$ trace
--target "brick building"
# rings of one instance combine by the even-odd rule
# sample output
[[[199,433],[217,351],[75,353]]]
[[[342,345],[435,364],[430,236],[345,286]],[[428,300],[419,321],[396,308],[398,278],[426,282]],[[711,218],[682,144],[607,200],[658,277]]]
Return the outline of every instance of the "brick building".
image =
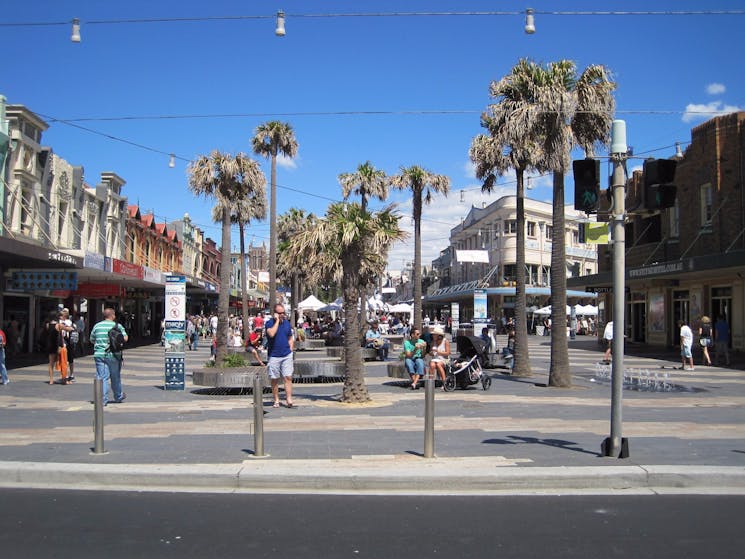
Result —
[[[725,316],[731,327],[731,346],[736,349],[745,349],[745,197],[743,191],[745,128],[745,111],[712,119],[692,129],[690,145],[678,159],[675,179],[677,194],[675,206],[657,213],[632,210],[626,226],[626,333],[630,341],[663,346],[676,345],[678,341],[677,319],[684,319],[697,333],[702,314],[714,319],[720,314]],[[601,246],[599,253],[599,274],[568,280],[568,286],[575,288],[611,287],[612,246]],[[643,175],[637,170],[627,182],[627,208],[639,207]],[[605,297],[606,320],[612,318],[612,294]]]

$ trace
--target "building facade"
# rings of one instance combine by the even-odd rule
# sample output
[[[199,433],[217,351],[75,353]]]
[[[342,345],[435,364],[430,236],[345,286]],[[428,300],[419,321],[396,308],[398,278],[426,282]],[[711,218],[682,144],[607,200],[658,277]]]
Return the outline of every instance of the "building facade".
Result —
[[[724,316],[730,326],[732,348],[745,350],[745,197],[743,192],[745,129],[745,111],[712,119],[692,129],[690,144],[678,160],[675,177],[677,190],[675,207],[655,212],[631,211],[626,223],[626,289],[625,322],[628,339],[635,342],[663,346],[679,344],[677,320],[686,321],[696,333],[702,316]],[[600,251],[599,274],[570,281],[576,288],[611,290],[612,246],[603,246]],[[643,176],[636,171],[627,182],[627,208],[639,208]],[[611,319],[616,312],[612,307],[612,296],[604,296],[607,319]]]
[[[472,319],[474,289],[487,289],[488,316],[495,318],[504,314],[511,317],[514,313],[517,266],[517,197],[513,195],[503,197],[481,208],[472,207],[462,222],[450,231],[450,244],[432,264],[438,280],[425,300],[430,307],[446,308],[452,302],[459,303],[460,321]],[[550,300],[551,248],[556,234],[552,226],[552,204],[526,198],[525,203],[525,258],[526,302],[528,307],[542,307]],[[580,242],[580,223],[586,221],[586,215],[567,206],[565,212],[566,227],[564,233],[567,259],[566,266],[567,277],[591,275],[597,272],[597,252],[595,246]],[[487,255],[486,262],[471,262],[459,256],[459,251],[481,251]],[[567,295],[583,299],[594,298],[592,294],[573,292]]]

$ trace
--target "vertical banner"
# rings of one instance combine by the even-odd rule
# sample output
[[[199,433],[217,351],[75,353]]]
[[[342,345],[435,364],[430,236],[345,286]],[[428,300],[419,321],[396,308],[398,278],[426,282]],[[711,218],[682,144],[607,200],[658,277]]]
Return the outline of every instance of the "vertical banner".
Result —
[[[474,328],[476,324],[485,324],[487,321],[487,293],[485,289],[474,289],[474,311],[473,318]]]
[[[167,275],[165,287],[165,327],[164,336],[165,358],[165,381],[164,386],[165,390],[185,390],[185,358],[186,302],[186,278],[182,275]]]
[[[459,328],[459,303],[453,302],[451,305],[451,316],[452,332],[454,336]]]

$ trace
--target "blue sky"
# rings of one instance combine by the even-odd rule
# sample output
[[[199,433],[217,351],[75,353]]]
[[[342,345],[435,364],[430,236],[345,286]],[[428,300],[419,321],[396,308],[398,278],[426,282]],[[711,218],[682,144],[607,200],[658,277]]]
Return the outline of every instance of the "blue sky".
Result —
[[[741,1],[613,1],[599,2],[443,0],[260,2],[170,0],[114,2],[37,0],[32,11],[25,2],[4,3],[0,23],[82,21],[82,43],[70,42],[70,26],[1,27],[3,56],[0,90],[11,104],[24,104],[51,123],[43,141],[72,164],[84,166],[86,181],[95,185],[102,171],[114,171],[127,181],[123,194],[144,210],[154,210],[159,221],[178,219],[187,211],[209,236],[219,240],[219,230],[209,219],[210,202],[192,197],[186,186],[186,161],[215,149],[250,152],[250,139],[257,124],[276,118],[293,124],[299,144],[298,158],[278,168],[278,213],[295,206],[322,215],[330,201],[342,198],[336,177],[368,160],[390,174],[415,163],[451,178],[451,194],[424,209],[422,262],[427,263],[446,247],[450,228],[466,215],[472,203],[479,206],[515,190],[509,176],[495,195],[483,196],[467,159],[471,139],[480,132],[479,116],[489,102],[488,83],[503,77],[522,56],[543,62],[574,59],[580,71],[590,64],[605,64],[617,80],[617,118],[626,119],[629,143],[637,154],[667,157],[673,154],[675,141],[687,145],[692,127],[710,117],[694,111],[731,111],[745,106],[745,78],[742,69],[744,15],[550,15],[540,11],[704,11],[745,9]],[[292,17],[296,15],[402,12],[522,12],[529,7],[536,9],[536,34],[524,34],[524,15],[381,17]],[[93,22],[111,20],[235,16],[265,16],[255,19],[113,24]],[[393,271],[414,258],[412,239],[395,247],[388,260]],[[106,119],[80,121],[76,124],[156,150],[143,149],[54,121],[50,119]],[[389,201],[399,203],[403,227],[410,229],[410,204],[403,193],[393,192]],[[550,179],[534,179],[533,199],[551,200]],[[255,223],[249,230],[255,242],[268,241],[268,222]],[[276,10],[287,12],[286,37],[274,36]],[[168,168],[168,156],[157,152],[177,154],[177,168]],[[572,178],[567,178],[567,194],[571,195]],[[261,160],[268,177],[270,165]]]

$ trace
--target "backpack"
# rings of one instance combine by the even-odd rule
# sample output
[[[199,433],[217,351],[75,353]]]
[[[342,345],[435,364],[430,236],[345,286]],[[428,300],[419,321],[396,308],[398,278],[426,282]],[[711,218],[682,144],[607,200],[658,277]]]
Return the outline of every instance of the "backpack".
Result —
[[[124,346],[125,342],[124,335],[118,324],[117,324],[108,331],[108,339],[109,343],[107,351],[113,353],[119,353],[123,351]]]

